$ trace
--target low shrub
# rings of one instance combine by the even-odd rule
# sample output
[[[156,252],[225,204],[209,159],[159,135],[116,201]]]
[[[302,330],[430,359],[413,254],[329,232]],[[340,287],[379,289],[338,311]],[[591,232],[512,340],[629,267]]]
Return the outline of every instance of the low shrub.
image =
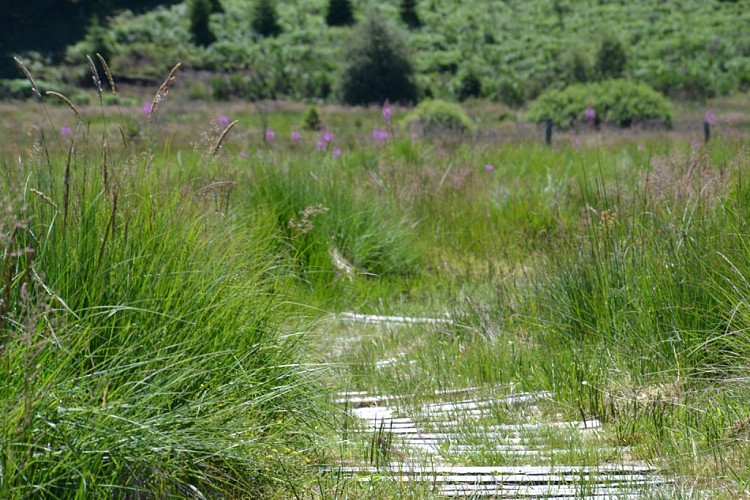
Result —
[[[610,80],[599,83],[573,85],[563,90],[551,90],[544,93],[533,103],[526,116],[528,120],[539,124],[550,118],[558,127],[567,128],[577,121],[584,120],[586,111],[589,107],[594,110],[596,122],[625,127],[649,121],[657,121],[667,126],[671,126],[673,110],[671,104],[665,97],[646,85],[623,80]]]
[[[451,103],[440,100],[431,100],[420,103],[405,119],[406,123],[410,126],[415,126],[419,127],[426,133],[458,132],[463,133],[472,132],[475,128],[473,121],[458,104]]]

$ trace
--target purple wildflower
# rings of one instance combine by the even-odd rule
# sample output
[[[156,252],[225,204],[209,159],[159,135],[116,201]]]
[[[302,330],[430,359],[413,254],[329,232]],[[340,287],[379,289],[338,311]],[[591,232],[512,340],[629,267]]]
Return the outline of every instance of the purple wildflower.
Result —
[[[67,125],[63,125],[65,126],[60,127],[60,134],[62,138],[67,138],[72,136],[73,135],[73,131],[71,127]]]
[[[705,121],[707,124],[712,125],[715,123],[716,119],[715,115],[711,108],[708,108],[706,112]]]
[[[265,135],[265,139],[267,142],[271,142],[275,139],[276,135],[274,131],[271,129],[267,129]]]
[[[332,157],[334,158],[338,158],[342,155],[342,151],[341,148],[335,148],[332,153]]]
[[[302,136],[300,132],[296,131],[292,131],[290,135],[290,138],[292,142],[296,143],[302,140]]]
[[[387,100],[384,104],[382,111],[382,116],[385,121],[390,121],[392,117],[392,110],[388,101]]]
[[[383,129],[375,129],[372,133],[372,139],[377,142],[383,143],[388,139],[389,135],[388,131]]]
[[[218,124],[224,127],[226,127],[229,123],[230,122],[229,118],[225,115],[221,114],[223,115],[219,116],[217,120]]]
[[[240,157],[244,160],[246,160],[248,158],[248,154],[247,151],[243,150],[240,153]]]
[[[142,109],[144,114],[147,115],[149,115],[152,111],[152,103],[147,101],[148,102],[144,102]]]
[[[484,168],[485,172],[486,172],[490,173],[495,171],[495,166],[490,164],[486,164]]]
[[[327,146],[328,143],[322,138],[318,140],[316,145],[318,150],[321,151],[322,151],[326,150]]]
[[[415,132],[414,131],[411,135],[411,140],[414,142],[418,141],[420,137],[419,138],[419,134]]]
[[[591,122],[595,121],[596,115],[595,110],[591,107],[587,107],[584,113],[585,119]]]
[[[331,132],[327,131],[323,134],[322,139],[322,140],[326,142],[327,143],[333,141],[335,137]]]
[[[573,141],[573,143],[572,144],[574,149],[576,150],[580,149],[581,143],[580,139],[577,136]]]

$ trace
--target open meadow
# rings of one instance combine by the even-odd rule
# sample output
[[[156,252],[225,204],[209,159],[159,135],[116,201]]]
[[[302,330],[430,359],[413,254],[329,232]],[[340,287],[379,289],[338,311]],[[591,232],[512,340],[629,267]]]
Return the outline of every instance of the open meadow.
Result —
[[[676,108],[672,128],[651,125],[617,128],[582,122],[564,131],[555,128],[549,147],[543,131],[503,105],[473,101],[464,106],[475,126],[464,132],[409,125],[407,108],[319,106],[316,120],[306,105],[268,101],[201,102],[189,98],[189,84],[178,71],[146,95],[141,87],[115,91],[116,75],[102,74],[85,106],[51,93],[22,102],[0,104],[0,371],[0,495],[4,498],[255,498],[387,498],[447,494],[433,483],[395,480],[391,468],[417,462],[443,466],[648,467],[661,479],[640,484],[634,494],[645,497],[736,498],[750,492],[750,151],[750,102],[744,97],[714,99],[712,138],[704,144],[704,106],[685,104]],[[393,423],[368,433],[352,415],[390,403],[394,417],[419,421],[435,439],[427,448],[400,443]],[[562,422],[597,422],[593,433],[575,433]],[[588,497],[583,471],[571,496]],[[448,415],[453,404],[481,412]],[[534,441],[534,453],[510,445]],[[471,406],[454,394],[471,394]]]

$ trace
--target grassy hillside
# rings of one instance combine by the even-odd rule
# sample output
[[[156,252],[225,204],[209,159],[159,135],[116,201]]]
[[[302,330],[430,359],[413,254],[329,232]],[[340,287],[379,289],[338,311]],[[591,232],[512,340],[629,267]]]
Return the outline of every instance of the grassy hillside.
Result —
[[[422,97],[464,98],[476,95],[519,106],[548,88],[560,88],[570,83],[596,80],[612,69],[597,64],[597,55],[605,39],[624,48],[622,76],[646,83],[674,97],[703,98],[745,90],[750,84],[750,43],[745,35],[750,27],[750,13],[742,2],[701,1],[657,2],[652,0],[618,1],[509,0],[504,2],[429,0],[418,2],[417,11],[423,26],[409,31],[399,19],[398,0],[387,0],[376,4],[355,0],[355,18],[362,19],[370,9],[380,10],[407,32]],[[261,38],[252,31],[253,4],[243,0],[222,0],[223,12],[212,14],[210,24],[217,41],[208,47],[196,47],[191,41],[187,5],[183,3],[138,16],[126,12],[109,19],[109,32],[104,41],[114,69],[126,70],[130,79],[154,79],[177,61],[224,76],[194,86],[196,96],[222,95],[222,85],[239,87],[238,94],[305,99],[335,99],[343,48],[347,46],[352,27],[328,27],[325,22],[327,0],[293,0],[276,4],[282,34],[275,38]],[[69,49],[70,60],[79,63],[83,54],[102,49],[102,40],[89,39]],[[82,67],[78,73],[83,80],[87,70]]]

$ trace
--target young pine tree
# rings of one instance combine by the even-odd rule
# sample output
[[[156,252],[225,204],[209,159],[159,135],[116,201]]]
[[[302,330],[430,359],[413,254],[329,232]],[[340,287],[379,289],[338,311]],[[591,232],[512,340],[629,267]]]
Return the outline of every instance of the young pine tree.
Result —
[[[403,22],[409,27],[413,29],[421,27],[421,21],[416,10],[417,0],[401,0],[400,9],[400,17]]]
[[[414,69],[409,57],[408,50],[404,34],[379,14],[373,13],[359,24],[352,35],[350,46],[345,58],[348,62],[341,73],[340,88],[343,101],[348,104],[381,104],[387,100],[393,102],[412,103],[417,101],[417,90],[414,80]]]
[[[327,13],[326,16],[326,24],[330,26],[346,26],[354,24],[353,9],[350,0],[329,0]]]
[[[280,34],[282,30],[278,22],[278,15],[274,6],[273,0],[256,0],[253,13],[252,28],[257,34],[263,37],[274,37]]]
[[[195,44],[201,46],[208,46],[215,42],[216,38],[209,25],[209,17],[213,10],[211,0],[191,0],[189,4],[190,30]]]
[[[598,74],[601,79],[614,79],[624,77],[625,68],[627,63],[627,55],[623,45],[617,38],[608,37],[603,40],[596,57],[596,69]]]

